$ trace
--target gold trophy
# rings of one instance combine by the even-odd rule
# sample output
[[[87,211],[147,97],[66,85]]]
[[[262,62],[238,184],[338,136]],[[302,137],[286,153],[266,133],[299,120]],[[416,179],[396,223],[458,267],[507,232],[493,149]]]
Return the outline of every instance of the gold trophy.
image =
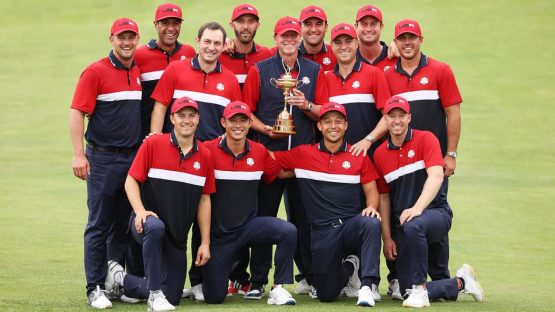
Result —
[[[302,86],[304,83],[292,77],[290,70],[286,69],[285,73],[282,77],[277,79],[273,78],[270,79],[270,83],[277,88],[283,90],[284,100],[284,106],[283,111],[279,113],[275,121],[273,128],[273,133],[292,135],[296,133],[292,115],[288,112],[287,97],[290,95],[291,89]]]

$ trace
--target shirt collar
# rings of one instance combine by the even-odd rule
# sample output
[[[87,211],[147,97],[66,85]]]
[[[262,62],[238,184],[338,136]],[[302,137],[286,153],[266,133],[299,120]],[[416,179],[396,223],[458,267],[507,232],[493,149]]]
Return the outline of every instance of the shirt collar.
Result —
[[[170,132],[170,140],[171,144],[175,146],[178,150],[180,155],[180,161],[182,161],[191,157],[194,153],[198,151],[199,149],[196,137],[194,138],[193,139],[193,146],[190,151],[186,154],[183,154],[183,152],[181,148],[178,143],[175,133],[175,129]]]
[[[245,143],[244,152],[240,153],[241,154],[236,155],[229,149],[226,138],[222,138],[218,144],[218,147],[222,149],[225,152],[233,157],[238,160],[244,158],[249,153],[251,149],[250,150],[249,140],[247,139],[246,138]]]
[[[411,140],[412,140],[413,134],[413,130],[409,125],[407,132],[407,134],[404,140],[402,145],[407,142]],[[387,145],[388,149],[400,149],[401,147],[402,146],[397,146],[392,142],[391,137],[392,136],[388,136],[387,142],[389,143]]]
[[[114,50],[111,50],[108,57],[111,63],[114,67],[118,69],[122,69],[127,70],[132,68],[136,65],[135,64],[134,60],[129,68],[125,67],[115,55],[113,51]]]
[[[380,41],[380,45],[382,46],[382,50],[379,56],[372,62],[369,61],[365,58],[364,58],[360,52],[360,48],[357,49],[357,58],[359,58],[364,62],[368,64],[373,65],[378,63],[387,57],[388,51],[388,47],[386,43],[382,41]]]
[[[247,56],[245,55],[256,53],[259,49],[259,48],[255,42],[253,40],[253,45],[251,49],[251,50],[246,53],[242,53],[234,51],[234,52],[230,54],[230,57],[233,58],[239,59],[243,59]]]
[[[328,154],[332,155],[336,153],[343,152],[347,152],[348,145],[345,139],[343,139],[343,141],[340,147],[337,152],[332,152],[327,149],[324,142],[324,138],[322,138],[318,146],[318,150],[324,152],[328,153]]]
[[[353,72],[358,72],[361,70],[362,64],[363,61],[361,57],[356,57],[355,63],[351,72],[344,80],[347,80],[352,73]],[[338,62],[335,66],[333,71],[335,75],[343,79],[339,71],[339,65]],[[358,50],[357,53],[358,55]]]
[[[279,68],[281,68],[281,70],[285,71],[285,68],[284,70],[282,62],[282,58],[279,54],[279,50],[278,49],[273,57],[272,57],[274,61],[275,62],[279,64]],[[292,71],[298,71],[299,69],[299,61],[300,63],[303,59],[302,56],[298,56],[294,66],[291,70]]]
[[[198,59],[199,55],[197,53],[191,60],[191,65],[193,69],[198,70],[202,70]],[[213,72],[218,72],[218,73],[222,71],[221,65],[218,59],[217,62],[217,63],[215,68]]]
[[[413,76],[418,72],[424,67],[428,65],[428,57],[421,52],[421,57],[419,63],[417,67],[411,75],[410,75],[402,68],[401,61],[401,57],[399,57],[395,66],[395,71],[399,72],[401,74],[405,75],[409,77]]]
[[[298,50],[301,55],[309,54],[311,54],[307,52],[304,46],[304,41],[301,41],[301,43]],[[325,40],[322,44],[322,48],[316,53],[314,54],[327,53],[328,51],[327,46],[325,42]]]
[[[164,50],[160,48],[159,47],[157,44],[155,39],[151,39],[147,44],[147,47],[152,50],[153,49],[157,49],[165,54],[167,54],[170,56],[174,55],[175,54],[181,49],[182,45],[182,44],[177,41],[176,40],[176,44],[174,48],[169,54]]]

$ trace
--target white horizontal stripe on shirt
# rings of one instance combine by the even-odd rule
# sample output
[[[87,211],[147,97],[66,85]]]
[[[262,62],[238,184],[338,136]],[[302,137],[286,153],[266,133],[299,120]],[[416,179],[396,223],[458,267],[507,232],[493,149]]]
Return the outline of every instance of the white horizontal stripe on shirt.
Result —
[[[303,178],[313,180],[328,182],[340,183],[351,184],[360,184],[360,175],[352,175],[332,174],[302,169],[295,169],[294,171],[297,178]]]
[[[419,91],[413,91],[402,93],[396,95],[403,97],[409,101],[428,100],[435,100],[439,99],[439,92],[436,90],[421,90]]]
[[[110,101],[131,100],[141,100],[142,96],[142,91],[119,91],[121,92],[117,92],[105,94],[101,94],[97,96],[97,100],[102,101]]]
[[[416,162],[399,168],[385,175],[384,178],[387,183],[389,183],[401,177],[425,168],[425,164],[423,160],[421,160]]]
[[[144,73],[140,75],[140,80],[142,81],[146,81],[159,80],[164,70],[159,70],[161,71],[156,71]]]
[[[174,92],[173,98],[176,99],[186,96],[198,102],[210,103],[226,107],[230,102],[228,98],[221,96],[206,93],[184,90],[177,90],[177,88]]]
[[[200,186],[204,186],[206,177],[198,176],[182,172],[168,170],[162,169],[151,168],[148,173],[148,178],[154,178],[166,180],[180,182]]]
[[[359,103],[375,103],[374,95],[370,94],[346,94],[344,95],[339,95],[330,97],[329,100],[331,102],[335,102],[340,104]]]
[[[216,179],[223,180],[234,180],[253,181],[260,180],[261,177],[263,173],[263,171],[251,171],[253,172],[245,171],[232,171],[214,170],[215,176]]]

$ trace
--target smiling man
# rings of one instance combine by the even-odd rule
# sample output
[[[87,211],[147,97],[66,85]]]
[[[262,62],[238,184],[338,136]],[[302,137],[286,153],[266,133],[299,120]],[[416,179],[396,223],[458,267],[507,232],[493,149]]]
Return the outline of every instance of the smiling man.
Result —
[[[324,10],[320,7],[312,5],[302,9],[300,14],[301,30],[303,40],[299,48],[300,54],[304,57],[320,64],[325,72],[332,70],[335,66],[336,62],[335,55],[332,53],[330,45],[325,43],[324,39],[328,28],[327,16]]]
[[[125,195],[124,186],[125,177],[141,141],[141,119],[140,112],[141,86],[139,78],[139,69],[135,65],[133,57],[139,40],[139,30],[135,21],[127,18],[120,18],[113,23],[109,37],[112,48],[108,56],[92,64],[83,71],[77,85],[71,106],[69,128],[74,155],[72,167],[75,176],[87,182],[87,191],[88,219],[84,237],[85,270],[87,283],[88,304],[94,308],[103,309],[112,307],[110,300],[105,296],[104,287],[108,260],[122,261],[127,249],[129,241],[126,231],[131,207]],[[89,120],[86,133],[84,134],[85,115]],[[86,153],[83,148],[83,134],[87,142]]]
[[[193,47],[187,44],[183,44],[178,41],[183,20],[182,15],[182,10],[178,5],[167,3],[159,6],[156,11],[155,15],[154,26],[159,38],[150,40],[147,44],[138,48],[136,52],[135,59],[141,73],[141,81],[143,90],[141,107],[142,125],[142,133],[145,137],[150,131],[151,114],[154,104],[154,100],[150,97],[159,80],[165,68],[173,61],[194,57],[196,53]]]

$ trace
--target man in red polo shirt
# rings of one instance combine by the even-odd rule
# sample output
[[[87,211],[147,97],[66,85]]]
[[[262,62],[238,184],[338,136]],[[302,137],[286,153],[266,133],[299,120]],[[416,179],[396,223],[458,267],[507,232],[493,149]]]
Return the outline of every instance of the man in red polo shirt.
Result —
[[[182,10],[178,5],[167,3],[159,6],[156,11],[155,15],[154,26],[159,38],[150,40],[147,44],[138,48],[135,55],[135,59],[136,63],[139,67],[141,75],[140,77],[143,90],[141,107],[142,125],[142,133],[145,137],[150,131],[151,114],[154,104],[154,100],[150,97],[163,72],[170,62],[194,57],[196,53],[193,47],[187,44],[183,44],[178,41],[183,20],[182,15]]]
[[[108,56],[88,66],[80,76],[71,105],[69,128],[74,153],[73,172],[76,177],[87,182],[87,204],[89,212],[84,237],[85,269],[87,284],[88,303],[91,307],[100,309],[111,308],[112,304],[105,294],[106,261],[111,260],[122,261],[127,250],[129,241],[126,231],[131,207],[125,195],[124,181],[141,140],[141,122],[140,111],[141,87],[138,68],[134,62],[134,53],[139,40],[139,30],[135,21],[127,18],[120,18],[112,24],[109,40],[113,48]],[[87,131],[84,135],[84,117],[88,117]],[[87,142],[86,153],[83,148],[83,134]]]
[[[429,255],[429,250],[433,244],[444,239],[450,230],[452,221],[452,211],[447,201],[446,189],[442,188],[444,176],[444,161],[437,137],[430,132],[413,129],[410,125],[412,114],[408,99],[398,96],[394,96],[386,102],[384,109],[384,116],[389,132],[388,140],[381,144],[374,154],[374,164],[380,176],[378,183],[380,194],[380,212],[382,216],[382,228],[384,247],[384,254],[387,260],[395,260],[401,293],[405,298],[402,306],[419,308],[431,305],[429,299],[456,300],[459,292],[470,294],[477,301],[483,301],[483,291],[475,278],[473,270],[468,264],[464,264],[456,273],[456,278],[437,279],[430,282],[426,282],[429,271],[429,261],[433,261]]]
[[[336,62],[336,57],[332,52],[329,44],[326,44],[324,39],[328,28],[328,23],[326,14],[322,8],[317,6],[312,5],[302,9],[300,15],[299,20],[301,23],[301,31],[303,39],[299,48],[299,53],[305,58],[316,62],[321,65],[324,71],[326,72],[334,69]]]
[[[220,57],[220,61],[223,65],[234,73],[242,89],[248,70],[259,61],[271,57],[272,53],[269,49],[254,42],[254,38],[258,28],[260,26],[258,9],[250,4],[240,4],[233,9],[231,20],[229,24],[235,33],[235,37],[231,42],[233,49],[228,52],[223,52]]]

